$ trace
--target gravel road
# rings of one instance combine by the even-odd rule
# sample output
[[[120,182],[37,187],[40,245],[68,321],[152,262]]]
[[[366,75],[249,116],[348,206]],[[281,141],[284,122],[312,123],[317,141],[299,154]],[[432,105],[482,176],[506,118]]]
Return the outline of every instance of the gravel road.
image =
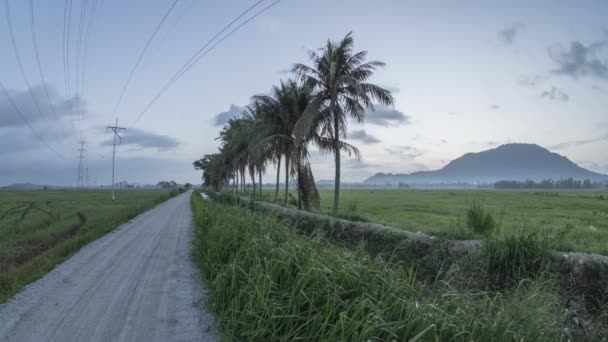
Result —
[[[205,311],[206,293],[189,258],[189,253],[192,236],[192,213],[190,205],[190,192],[169,200],[146,212],[87,246],[39,280],[29,285],[5,304],[0,305],[0,341],[216,341],[218,337],[213,315]]]

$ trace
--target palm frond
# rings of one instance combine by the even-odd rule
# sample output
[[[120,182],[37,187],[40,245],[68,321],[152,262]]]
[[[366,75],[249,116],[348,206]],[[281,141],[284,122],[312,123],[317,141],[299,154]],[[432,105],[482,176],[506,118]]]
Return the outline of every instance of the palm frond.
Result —
[[[322,111],[321,110],[323,103],[322,99],[315,97],[308,105],[296,123],[294,127],[293,134],[295,138],[296,145],[299,145],[306,135],[308,135],[313,128],[313,124],[318,118],[318,117]]]

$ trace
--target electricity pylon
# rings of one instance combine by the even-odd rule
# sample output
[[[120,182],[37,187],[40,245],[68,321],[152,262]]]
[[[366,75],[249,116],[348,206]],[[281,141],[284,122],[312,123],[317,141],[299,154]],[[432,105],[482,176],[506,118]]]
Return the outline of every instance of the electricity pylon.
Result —
[[[113,139],[113,143],[112,166],[112,201],[115,201],[115,182],[114,178],[115,174],[115,157],[117,141],[119,145],[122,138],[120,135],[120,131],[122,131],[126,132],[126,128],[118,126],[117,120],[116,118],[116,122],[114,126],[107,126],[107,129],[111,129],[112,130],[114,134]]]
[[[87,146],[86,148],[87,141],[85,140],[81,140],[80,142],[79,140],[80,148],[78,149],[79,153],[78,178],[77,181],[77,188],[83,188],[85,185],[85,170],[86,158]]]

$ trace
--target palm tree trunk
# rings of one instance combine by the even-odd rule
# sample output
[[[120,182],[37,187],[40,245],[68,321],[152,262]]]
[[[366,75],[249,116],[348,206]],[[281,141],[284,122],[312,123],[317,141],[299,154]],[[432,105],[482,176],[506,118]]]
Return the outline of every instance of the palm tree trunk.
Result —
[[[334,200],[332,214],[333,216],[337,216],[338,211],[339,207],[340,191],[340,184],[341,166],[340,151],[339,136],[340,138],[339,130],[340,128],[338,116],[334,109],[334,143],[335,165],[335,175],[334,196]]]
[[[259,180],[258,185],[259,183],[259,192],[260,200],[262,197],[262,170],[260,169],[258,169]]]
[[[235,192],[238,193],[240,189],[239,188],[239,173],[237,168],[235,175],[235,182],[236,186],[235,188]]]
[[[298,148],[296,160],[297,180],[298,203],[298,209],[302,210],[302,195],[303,197],[302,188],[303,184],[301,183],[302,179],[301,168],[301,156],[302,154],[300,148]]]
[[[255,172],[255,167],[251,167],[250,170],[250,174],[252,181],[252,198],[255,199],[256,195],[256,189]]]
[[[245,191],[245,173],[243,168],[242,167],[240,172],[241,180],[241,193],[244,193]]]
[[[276,183],[275,195],[273,203],[276,203],[278,199],[279,189],[280,174],[281,162],[281,158],[282,156],[283,155],[279,154],[277,166],[277,170]]]
[[[301,177],[301,169],[299,165],[298,166],[297,172],[298,186],[298,209],[302,210],[302,197],[303,195],[301,187],[302,187],[302,184],[300,184],[302,178]]]
[[[286,205],[287,203],[289,191],[289,163],[290,155],[287,151],[285,161],[285,190],[284,194],[283,205]]]

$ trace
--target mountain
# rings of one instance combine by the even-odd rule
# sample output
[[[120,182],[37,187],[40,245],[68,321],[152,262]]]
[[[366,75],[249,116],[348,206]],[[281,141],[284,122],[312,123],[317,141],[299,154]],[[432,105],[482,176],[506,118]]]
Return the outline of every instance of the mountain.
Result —
[[[410,174],[388,174],[378,173],[364,181],[368,184],[394,184],[398,183],[419,184],[460,183],[492,183],[502,180],[513,180],[522,181],[529,180],[538,181],[546,179],[552,179],[557,180],[569,178],[578,179],[589,179],[593,181],[599,181],[608,180],[608,175],[596,173],[583,168],[574,163],[567,158],[535,144],[514,144],[502,145],[496,148],[476,153],[468,153],[454,160],[439,170],[415,172]]]

